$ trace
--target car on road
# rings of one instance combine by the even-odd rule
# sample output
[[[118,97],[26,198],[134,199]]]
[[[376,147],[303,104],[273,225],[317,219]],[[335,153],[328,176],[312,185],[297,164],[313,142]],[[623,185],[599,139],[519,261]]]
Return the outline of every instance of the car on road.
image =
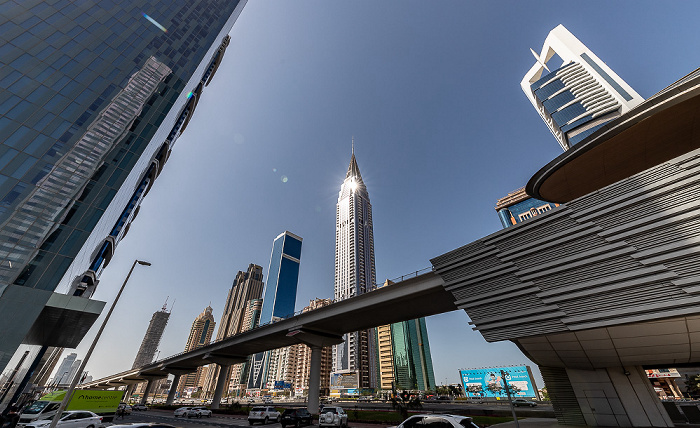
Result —
[[[284,428],[287,426],[292,426],[299,427],[303,425],[311,425],[313,421],[313,416],[309,412],[307,408],[296,408],[292,409],[285,409],[283,414],[281,416],[281,422],[282,428]]]
[[[393,428],[461,428],[479,428],[473,421],[471,417],[445,414],[420,414],[409,417],[396,427],[390,427]]]
[[[191,408],[192,407],[183,407],[176,409],[174,412],[174,417],[185,417]]]
[[[142,404],[134,404],[136,405],[132,406],[132,409],[138,411],[144,411],[148,410],[148,407],[146,405]]]
[[[348,416],[342,407],[332,406],[323,406],[323,407],[319,414],[319,427],[339,427],[344,428],[348,426]]]
[[[536,405],[538,404],[533,401],[524,399],[525,398],[516,398],[512,400],[513,405],[517,407],[522,406],[528,406],[533,407],[538,406]]]
[[[102,419],[103,418],[92,412],[83,410],[77,410],[73,411],[67,411],[63,412],[56,426],[63,428],[99,428],[102,424]],[[46,428],[51,424],[52,420],[51,418],[47,419],[42,419],[33,421],[24,426],[27,428]]]
[[[252,425],[256,422],[260,422],[267,425],[270,421],[279,422],[281,421],[281,416],[280,412],[273,407],[269,406],[256,406],[258,407],[253,407],[249,413],[248,420],[250,425]]]
[[[132,423],[116,425],[110,425],[109,428],[177,428],[173,425],[168,424],[153,422],[145,422],[143,423]]]
[[[189,418],[197,417],[198,418],[205,417],[209,417],[209,419],[212,415],[212,411],[204,407],[194,407],[189,410],[186,415]]]

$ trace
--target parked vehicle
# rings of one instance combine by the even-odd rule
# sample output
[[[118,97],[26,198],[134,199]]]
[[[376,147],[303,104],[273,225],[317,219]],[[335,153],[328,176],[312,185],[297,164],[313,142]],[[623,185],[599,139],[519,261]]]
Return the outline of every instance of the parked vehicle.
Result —
[[[112,420],[123,396],[124,391],[111,391],[89,390],[76,389],[71,399],[66,407],[66,411],[76,411],[80,410],[92,412],[102,417],[106,423]],[[49,419],[55,415],[67,391],[63,390],[59,390],[45,395],[38,400],[23,409],[18,422],[18,426],[24,426],[29,424],[34,421]]]
[[[140,411],[144,411],[148,410],[148,407],[146,405],[142,404],[134,404],[136,405],[132,406],[133,410]]]
[[[313,416],[309,412],[307,408],[296,408],[294,409],[286,409],[281,416],[281,422],[282,428],[284,428],[287,426],[292,426],[299,427],[302,425],[311,425],[313,421]]]
[[[75,411],[65,411],[62,415],[56,426],[63,428],[97,428],[101,426],[103,418],[92,412],[81,410]],[[35,420],[25,426],[28,428],[47,428],[51,423],[53,418],[49,417],[50,418]]]
[[[211,417],[212,415],[212,411],[204,407],[195,407],[190,409],[187,413],[187,417],[190,418],[195,417],[200,418],[204,416],[205,417]]]
[[[132,423],[120,425],[110,425],[109,428],[176,428],[175,426],[158,422],[150,422],[146,423]]]
[[[348,416],[342,407],[332,406],[324,406],[321,411],[319,415],[319,427],[324,427],[328,426],[335,427],[339,427],[343,428],[348,426]]]
[[[450,428],[479,428],[475,423],[474,425],[472,418],[463,416],[443,414],[422,414],[412,416],[405,420],[395,428]]]
[[[174,412],[174,417],[183,417],[187,416],[188,413],[191,408],[192,407],[183,407],[176,409]]]
[[[248,418],[249,424],[252,425],[256,422],[260,422],[267,425],[270,421],[279,422],[281,421],[281,416],[280,412],[273,407],[267,406],[259,406],[257,407],[253,407],[250,412]]]
[[[524,399],[525,398],[516,398],[512,400],[513,406],[519,407],[520,406],[528,406],[533,407],[538,406],[536,405],[538,404],[533,401]]]

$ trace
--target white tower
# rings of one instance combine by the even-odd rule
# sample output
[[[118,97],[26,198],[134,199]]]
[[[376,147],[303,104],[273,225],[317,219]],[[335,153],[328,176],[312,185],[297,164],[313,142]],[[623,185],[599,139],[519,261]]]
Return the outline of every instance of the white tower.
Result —
[[[376,281],[372,218],[372,209],[366,187],[363,181],[355,158],[354,148],[346,177],[340,189],[336,212],[336,239],[334,296],[337,301],[356,296],[372,290]],[[347,334],[345,343],[335,346],[333,351],[333,371],[345,374],[357,373],[357,387],[362,388],[374,387],[376,375],[374,349],[374,341],[372,331],[362,331]]]
[[[521,81],[521,86],[526,95],[565,151],[588,136],[609,121],[625,113],[645,100],[561,24],[547,35],[540,55],[531,49],[532,53],[537,61]],[[563,62],[560,67],[551,71],[547,64],[556,53]]]

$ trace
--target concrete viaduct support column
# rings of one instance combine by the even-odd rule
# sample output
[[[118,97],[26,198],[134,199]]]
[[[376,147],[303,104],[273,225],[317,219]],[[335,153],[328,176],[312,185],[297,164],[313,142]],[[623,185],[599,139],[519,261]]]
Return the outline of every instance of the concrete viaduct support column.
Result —
[[[319,410],[320,375],[321,365],[321,358],[322,348],[319,346],[310,346],[311,350],[309,386],[308,397],[308,408],[310,413],[317,414]]]
[[[145,389],[144,394],[141,400],[140,404],[146,405],[147,399],[157,379],[148,379],[146,388]]]
[[[230,365],[219,365],[219,374],[216,385],[211,405],[211,409],[219,409],[222,396],[224,388],[224,386],[228,384],[229,371]]]
[[[137,384],[131,384],[127,386],[125,394],[123,398],[123,401],[127,403],[128,403],[130,399]]]
[[[172,405],[174,401],[175,396],[181,375],[182,374],[175,374],[166,401],[166,405]]]

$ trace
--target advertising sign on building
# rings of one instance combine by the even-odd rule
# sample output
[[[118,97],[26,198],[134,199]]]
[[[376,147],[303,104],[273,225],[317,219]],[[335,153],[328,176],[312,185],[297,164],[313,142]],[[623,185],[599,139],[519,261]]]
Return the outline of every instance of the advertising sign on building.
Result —
[[[357,389],[359,387],[358,376],[357,372],[349,372],[343,373],[335,372],[331,374],[331,388],[353,389]]]
[[[518,397],[531,397],[538,398],[537,390],[529,366],[512,366],[510,367],[501,367],[474,369],[468,369],[460,370],[460,376],[467,397],[495,397],[497,398],[506,396],[505,383],[510,387],[511,395]],[[505,372],[505,378],[501,372]]]
[[[668,368],[664,369],[650,369],[646,370],[647,378],[678,378],[682,376],[678,373],[677,369],[673,368]]]

